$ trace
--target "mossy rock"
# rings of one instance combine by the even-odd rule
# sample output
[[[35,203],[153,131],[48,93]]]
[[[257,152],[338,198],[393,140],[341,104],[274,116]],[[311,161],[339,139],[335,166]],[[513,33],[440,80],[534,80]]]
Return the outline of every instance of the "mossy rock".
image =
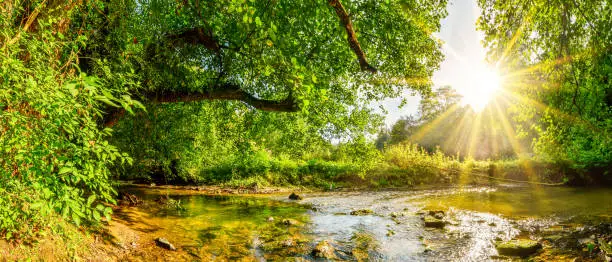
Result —
[[[298,221],[294,219],[283,219],[283,220],[279,222],[283,225],[290,226],[294,226],[302,224]]]
[[[513,240],[502,242],[496,244],[496,249],[500,255],[508,256],[512,256],[527,257],[535,253],[542,248],[542,245],[536,241],[523,239],[516,239],[518,240]]]
[[[350,215],[357,216],[370,215],[375,213],[372,210],[368,209],[361,209],[359,210],[355,210],[350,212]]]
[[[323,240],[316,245],[312,252],[312,255],[317,258],[331,259],[335,259],[336,258],[335,253],[335,249],[334,248],[327,240]]]
[[[444,228],[446,224],[446,222],[440,219],[428,215],[423,218],[425,226],[425,227],[436,228]]]

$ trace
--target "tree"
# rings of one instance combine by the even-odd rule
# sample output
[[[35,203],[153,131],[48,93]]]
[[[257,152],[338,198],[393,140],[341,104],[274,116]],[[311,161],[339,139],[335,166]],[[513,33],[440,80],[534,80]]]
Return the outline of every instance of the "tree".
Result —
[[[422,121],[429,121],[433,120],[441,114],[449,110],[454,106],[458,105],[463,97],[458,92],[449,85],[440,87],[435,91],[429,95],[425,95],[420,102],[419,107],[419,116]]]
[[[509,98],[514,104],[515,119],[523,123],[518,128],[519,134],[526,135],[533,134],[535,138],[533,145],[535,151],[540,158],[570,166],[582,176],[586,177],[587,171],[591,171],[592,177],[607,173],[612,162],[611,114],[612,103],[610,103],[612,67],[612,22],[609,18],[612,11],[609,1],[562,0],[551,1],[517,1],[513,0],[489,1],[478,1],[483,11],[478,26],[486,33],[485,42],[490,51],[489,59],[498,63],[507,74]]]
[[[108,5],[108,17],[128,13],[129,17],[120,23],[107,26],[109,36],[123,39],[123,44],[107,52],[119,55],[114,60],[129,63],[138,73],[139,88],[127,90],[133,98],[153,102],[185,102],[209,99],[242,101],[249,107],[270,111],[301,112],[310,114],[313,121],[328,121],[341,129],[354,113],[368,110],[365,102],[399,96],[406,88],[421,91],[427,91],[430,83],[410,81],[410,79],[428,79],[442,59],[439,43],[429,35],[440,28],[439,20],[446,15],[446,1],[432,1],[422,6],[414,1],[306,1],[234,1],[230,2],[170,1],[149,1],[126,11],[124,5]],[[94,49],[92,56],[112,60],[104,54],[96,54]],[[116,113],[107,118],[106,123],[112,123]]]

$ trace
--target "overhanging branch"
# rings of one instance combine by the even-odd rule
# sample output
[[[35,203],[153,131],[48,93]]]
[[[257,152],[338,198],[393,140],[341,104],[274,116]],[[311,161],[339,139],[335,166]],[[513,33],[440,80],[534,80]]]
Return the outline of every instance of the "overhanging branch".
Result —
[[[189,102],[205,100],[231,100],[242,101],[257,109],[265,111],[286,112],[294,112],[298,110],[297,106],[292,97],[290,96],[283,100],[268,100],[258,98],[242,90],[239,86],[232,84],[223,84],[218,87],[208,91],[200,92],[170,91],[162,91],[150,93],[145,95],[149,101],[156,103]]]
[[[238,86],[234,84],[230,84],[226,83],[211,90],[200,92],[174,91],[164,91],[150,92],[143,94],[148,102],[155,103],[193,102],[205,100],[226,100],[241,101],[255,108],[263,111],[282,112],[295,112],[299,109],[292,96],[289,96],[282,100],[270,100],[258,98],[244,91]],[[108,112],[103,122],[104,126],[109,127],[113,126],[125,113],[121,107]]]
[[[354,30],[352,22],[346,10],[340,1],[341,0],[328,0],[329,5],[333,7],[336,13],[339,18],[342,25],[345,29],[347,33],[347,38],[350,47],[358,58],[361,70],[368,71],[372,73],[376,73],[377,69],[370,65],[367,61],[365,54],[362,49],[359,43]]]
[[[219,52],[221,47],[215,39],[210,31],[200,27],[189,29],[177,34],[168,35],[166,38],[172,41],[179,41],[193,45],[201,45],[205,47],[210,50],[217,52]]]

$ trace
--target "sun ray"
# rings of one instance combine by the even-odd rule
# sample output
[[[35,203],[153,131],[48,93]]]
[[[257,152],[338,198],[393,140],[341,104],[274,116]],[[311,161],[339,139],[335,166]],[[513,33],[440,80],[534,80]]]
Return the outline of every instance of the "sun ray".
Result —
[[[455,152],[460,152],[461,149],[462,151],[462,147],[460,144],[460,135],[463,131],[469,114],[468,113],[464,111],[457,127],[457,128],[454,129],[450,135],[449,139],[443,142],[443,146],[446,148],[450,147],[449,146],[454,144],[453,148],[455,149]]]
[[[482,119],[482,112],[476,112],[476,117],[472,124],[470,140],[469,138],[469,144],[467,156],[470,157],[474,157],[474,149],[476,148],[477,144],[477,140],[480,135]]]
[[[555,66],[567,63],[573,60],[575,56],[566,56],[554,60],[541,62],[522,69],[513,71],[506,75],[506,78],[510,79],[514,79],[514,78],[523,76],[548,67]]]
[[[554,115],[560,117],[565,120],[573,122],[582,124],[589,128],[590,130],[595,131],[600,131],[598,127],[591,124],[591,123],[576,116],[568,114],[556,108],[549,106],[530,98],[524,96],[512,91],[506,90],[502,90],[505,99],[510,98],[521,103],[532,106],[541,111],[550,111]]]
[[[499,62],[505,61],[506,58],[518,40],[518,39],[524,32],[526,25],[530,23],[533,16],[535,12],[535,8],[531,7],[525,18],[519,27],[510,40],[508,45],[504,50],[498,61]]]
[[[486,110],[485,112],[487,117],[486,121],[487,120],[489,124],[489,128],[491,129],[491,135],[490,133],[491,141],[489,142],[491,145],[491,150],[489,154],[491,156],[496,156],[498,152],[499,149],[498,144],[500,142],[497,138],[497,132],[496,128],[493,127],[492,110],[490,106],[485,109]],[[498,101],[497,97],[490,103],[498,103]]]
[[[514,130],[511,126],[506,116],[502,111],[502,110],[497,103],[494,105],[496,110],[497,116],[500,121],[505,132],[509,139],[512,148],[515,152],[518,158],[519,164],[525,173],[529,182],[534,182],[531,184],[537,188],[540,186],[537,184],[539,180],[534,168],[532,166],[528,157],[523,147],[519,142],[516,134]]]
[[[459,104],[455,104],[432,121],[421,128],[415,133],[409,137],[410,142],[411,141],[417,141],[421,139],[425,135],[429,133],[429,131],[438,126],[441,122],[447,118],[459,108]]]

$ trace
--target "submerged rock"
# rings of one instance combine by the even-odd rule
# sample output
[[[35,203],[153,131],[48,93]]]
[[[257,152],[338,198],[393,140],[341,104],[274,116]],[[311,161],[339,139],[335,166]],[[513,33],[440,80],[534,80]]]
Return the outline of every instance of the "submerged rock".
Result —
[[[170,250],[174,251],[178,250],[174,247],[174,245],[170,243],[167,239],[163,238],[159,238],[155,239],[156,244],[161,247]]]
[[[317,258],[333,259],[336,257],[334,252],[335,250],[333,246],[326,240],[323,240],[316,245],[312,252],[313,256]]]
[[[303,198],[303,197],[295,193],[291,193],[289,197],[287,197],[291,200],[302,200]]]
[[[509,256],[513,256],[526,257],[531,255],[535,253],[542,248],[542,245],[536,241],[530,240],[520,239],[512,240],[496,244],[496,248],[500,255]]]
[[[357,216],[366,215],[370,215],[374,213],[372,210],[368,209],[362,209],[358,210],[354,210],[350,212],[350,215]]]
[[[423,218],[425,226],[425,227],[436,228],[444,228],[446,224],[446,222],[433,216],[428,215],[424,217]]]

